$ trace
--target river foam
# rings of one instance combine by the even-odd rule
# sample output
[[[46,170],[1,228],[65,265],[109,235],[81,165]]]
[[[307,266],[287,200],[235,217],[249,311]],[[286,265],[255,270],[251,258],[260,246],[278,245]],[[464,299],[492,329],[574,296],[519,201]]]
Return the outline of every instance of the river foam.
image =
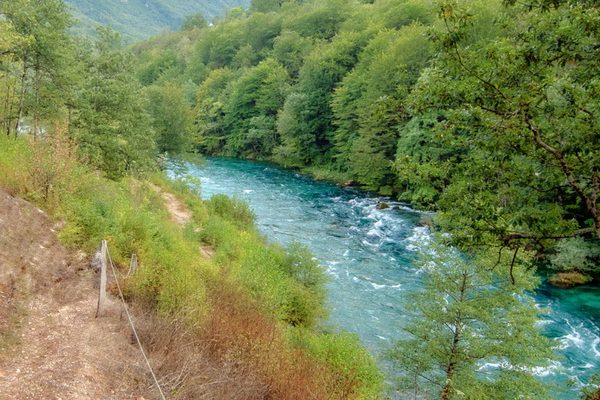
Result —
[[[328,303],[331,316],[329,324],[357,333],[365,345],[376,355],[383,354],[388,347],[401,334],[404,321],[405,293],[420,289],[423,270],[415,267],[414,260],[421,252],[428,251],[431,240],[428,228],[417,224],[423,215],[401,203],[324,183],[265,164],[226,159],[208,159],[206,163],[199,165],[180,163],[170,167],[171,176],[193,175],[201,180],[203,198],[219,193],[237,196],[248,202],[256,214],[258,228],[271,240],[286,243],[297,241],[306,244],[325,267],[330,278]],[[554,392],[553,398],[561,400],[577,398],[578,387],[588,380],[594,371],[600,371],[600,295],[595,290],[582,288],[569,291],[561,291],[544,284],[534,296],[539,308],[550,311],[543,316],[539,326],[547,336],[555,340],[558,359],[546,366],[531,370],[542,380],[565,389]],[[389,205],[389,209],[379,210],[377,205],[384,202]],[[493,368],[491,364],[481,368]]]

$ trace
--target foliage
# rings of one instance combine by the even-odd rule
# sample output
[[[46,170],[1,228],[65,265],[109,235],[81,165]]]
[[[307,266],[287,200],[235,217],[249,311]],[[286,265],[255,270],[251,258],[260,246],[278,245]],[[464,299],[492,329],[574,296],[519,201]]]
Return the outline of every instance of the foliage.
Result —
[[[598,38],[597,10],[590,10],[581,2],[544,9],[518,6],[501,9],[492,13],[487,4],[455,2],[445,2],[440,9],[444,27],[432,32],[439,54],[431,68],[422,75],[410,101],[415,113],[437,113],[441,115],[431,128],[444,148],[455,150],[440,161],[439,156],[430,160],[425,168],[434,173],[441,166],[446,172],[446,179],[432,198],[439,197],[436,204],[441,211],[438,222],[443,229],[451,232],[454,242],[467,249],[489,247],[516,252],[529,248],[546,251],[567,238],[584,237],[591,243],[598,242],[598,180],[596,176],[599,154],[594,136],[598,110],[595,103],[597,69],[592,68],[591,48]],[[399,154],[398,164],[418,162],[412,154]],[[490,22],[492,27],[482,36],[483,24]],[[564,245],[556,250],[567,250]],[[532,27],[524,31],[523,25]]]
[[[550,260],[552,268],[570,271],[576,270],[582,272],[597,272],[599,267],[597,259],[600,255],[600,248],[596,242],[590,241],[586,241],[580,237],[566,239],[558,243],[556,247],[556,254],[553,255]]]
[[[270,154],[279,141],[275,127],[275,120],[278,110],[282,105],[287,91],[288,77],[286,70],[274,60],[268,59],[249,69],[232,84],[227,106],[224,111],[224,124],[230,136],[225,150],[227,154],[249,158],[264,158]]]
[[[354,398],[368,400],[374,400],[379,399],[382,388],[382,377],[370,355],[360,346],[358,337],[349,333],[333,334],[325,334],[319,337],[304,331],[296,333],[295,340],[299,341],[320,359],[340,373],[339,379],[357,383],[355,387],[341,386],[337,389],[342,391],[337,393],[341,398]]]
[[[597,8],[589,9],[587,1],[536,2],[526,6],[515,2],[443,1],[436,7],[418,0],[256,2],[248,13],[239,13],[192,37],[182,32],[178,40],[191,40],[189,50],[175,56],[191,82],[199,82],[195,108],[195,141],[202,152],[273,160],[283,165],[314,171],[328,171],[326,176],[345,177],[370,190],[399,197],[420,207],[440,211],[435,224],[453,235],[454,243],[467,250],[494,248],[500,252],[530,249],[553,254],[567,249],[557,244],[571,237],[582,237],[593,247],[597,246],[598,212],[598,156],[593,133],[597,131],[597,69],[595,63],[598,27]],[[158,43],[152,54],[155,66],[162,64]],[[267,108],[256,100],[265,96],[272,100]],[[590,253],[584,257],[595,264],[595,256]],[[266,83],[264,76],[274,77]]]
[[[288,249],[267,242],[254,228],[252,214],[244,203],[221,196],[204,203],[184,182],[171,182],[159,174],[151,176],[151,182],[128,177],[118,181],[106,179],[78,161],[74,149],[66,153],[68,139],[52,131],[52,139],[34,142],[25,138],[13,139],[0,135],[0,187],[9,189],[14,195],[23,196],[50,210],[52,216],[66,222],[59,236],[68,247],[93,253],[102,239],[108,239],[111,257],[117,265],[126,268],[131,254],[137,253],[140,264],[138,272],[122,281],[129,302],[135,302],[137,311],[153,312],[160,320],[183,326],[190,338],[188,351],[206,351],[207,347],[197,343],[209,343],[210,356],[220,360],[223,370],[228,373],[232,359],[238,367],[238,378],[265,387],[272,396],[301,396],[311,393],[319,399],[374,398],[380,389],[382,381],[373,360],[356,340],[347,340],[344,335],[320,335],[314,327],[324,313],[324,272],[304,247],[293,245]],[[184,228],[172,222],[161,194],[164,190],[178,197],[192,212],[192,221]],[[40,196],[48,186],[46,181],[40,181],[36,172],[56,164],[56,173],[52,175],[51,196]],[[213,246],[216,253],[213,258],[200,257],[199,246]],[[189,382],[172,393],[194,391],[194,381],[203,377],[196,376]],[[162,353],[173,351],[170,344],[157,347],[153,342],[148,348]],[[310,338],[310,342],[293,340],[299,331]],[[360,371],[358,380],[350,371]]]
[[[190,139],[192,128],[192,111],[188,102],[186,101],[183,89],[171,83],[160,86],[152,86],[147,89],[148,103],[147,105],[149,114],[152,116],[152,126],[157,135],[157,147],[160,152],[183,153],[191,147]]]
[[[0,79],[5,89],[2,102],[5,108],[0,115],[7,135],[28,132],[38,135],[43,134],[45,128],[42,123],[55,121],[61,118],[65,106],[74,100],[74,77],[76,73],[71,61],[74,57],[75,51],[67,32],[71,19],[62,0],[51,0],[40,3],[29,0],[19,0],[0,3],[0,13],[5,17],[0,23],[7,36],[3,40],[3,46],[7,49],[0,55]],[[29,117],[30,125],[23,124],[25,117]]]
[[[78,139],[82,153],[92,165],[103,170],[112,178],[119,178],[128,173],[145,171],[151,168],[155,151],[155,141],[150,119],[145,110],[144,98],[140,84],[132,79],[132,69],[130,59],[120,48],[119,36],[110,30],[100,29],[94,52],[89,56],[87,68],[90,72],[81,89],[81,106],[74,118],[73,124],[75,128],[74,136]]]
[[[239,199],[229,197],[225,195],[215,195],[208,201],[208,206],[215,214],[236,225],[240,228],[248,228],[252,226],[254,222],[255,216],[246,203]]]
[[[208,23],[204,17],[201,13],[196,13],[198,14],[194,14],[186,16],[182,24],[181,30],[202,29],[207,27]]]
[[[166,315],[180,311],[194,321],[210,320],[210,290],[203,285],[221,273],[254,301],[261,315],[272,315],[275,323],[302,329],[315,326],[323,315],[322,275],[304,250],[269,245],[253,228],[251,212],[237,201],[218,197],[204,204],[189,199],[199,231],[191,226],[181,232],[165,223],[159,195],[142,195],[144,185],[130,177],[153,170],[157,151],[184,151],[191,144],[204,153],[266,159],[346,181],[437,211],[434,227],[449,233],[448,242],[466,253],[470,264],[458,259],[431,274],[441,293],[454,287],[447,280],[461,272],[484,286],[471,292],[475,298],[485,293],[499,303],[463,310],[482,322],[468,328],[483,336],[463,339],[483,348],[491,344],[484,339],[496,327],[488,321],[522,317],[523,336],[538,337],[530,328],[533,308],[521,299],[524,288],[533,289],[537,281],[527,272],[533,260],[540,260],[567,276],[589,281],[585,274],[597,273],[600,224],[598,122],[598,58],[599,8],[590,0],[537,0],[524,4],[514,1],[480,1],[358,0],[254,1],[249,11],[236,7],[212,27],[193,17],[182,31],[164,34],[124,51],[115,33],[101,28],[94,47],[68,36],[71,20],[61,0],[0,2],[0,126],[9,137],[29,131],[43,143],[3,142],[1,168],[15,170],[0,179],[10,190],[57,209],[70,222],[63,237],[86,248],[108,233],[114,235],[117,259],[134,249],[157,268],[146,271],[130,290]],[[515,385],[508,394],[507,379],[527,380],[527,369],[504,368],[484,384],[477,363],[460,358],[460,367],[446,386],[449,397],[456,388],[474,398],[495,392],[507,397],[527,396],[533,385]],[[181,26],[181,10],[194,14],[186,2],[152,3],[142,12],[134,0],[126,8],[139,10],[140,21],[152,28],[145,15],[171,15],[174,28]],[[413,375],[437,379],[445,374],[431,363],[440,339],[415,347],[428,359],[409,368]],[[432,295],[415,310],[446,318],[452,310]],[[197,243],[198,239],[215,247],[215,262],[197,260]],[[497,346],[495,356],[522,366],[517,356]],[[87,168],[100,168],[112,182],[88,172]],[[545,350],[529,347],[532,363]],[[102,10],[113,10],[116,3],[108,1],[96,5]],[[121,21],[138,30],[124,12]],[[345,373],[342,387],[353,379]],[[88,164],[81,168],[76,154]]]
[[[494,269],[495,260],[485,254],[466,259],[447,247],[434,246],[429,255],[422,258],[421,267],[426,270],[425,287],[421,292],[415,293],[411,303],[412,319],[405,329],[407,333],[406,339],[399,341],[391,355],[403,373],[399,391],[410,391],[444,399],[499,399],[525,397],[531,399],[549,399],[542,384],[528,372],[533,368],[543,366],[551,356],[549,340],[541,336],[536,325],[538,311],[526,294],[534,285],[535,280],[525,268],[519,270],[514,284],[503,271]],[[487,364],[498,366],[490,369]]]

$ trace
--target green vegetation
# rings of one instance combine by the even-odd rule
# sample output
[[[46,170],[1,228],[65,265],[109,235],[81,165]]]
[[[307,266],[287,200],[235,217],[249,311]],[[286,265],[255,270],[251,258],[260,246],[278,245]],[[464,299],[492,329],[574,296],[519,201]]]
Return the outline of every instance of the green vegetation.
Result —
[[[15,194],[27,198],[48,209],[54,217],[67,222],[59,234],[67,246],[93,254],[102,238],[108,239],[112,257],[118,265],[126,266],[131,253],[137,253],[141,264],[139,272],[124,282],[128,299],[142,309],[155,311],[160,319],[184,322],[200,341],[215,341],[226,349],[227,354],[238,354],[239,373],[250,373],[254,380],[273,387],[270,392],[274,397],[294,395],[295,386],[283,387],[283,383],[295,378],[319,398],[356,399],[376,399],[382,388],[382,378],[372,358],[353,335],[320,333],[318,323],[324,315],[324,272],[304,246],[294,245],[287,248],[267,243],[254,227],[252,214],[244,203],[221,196],[204,203],[184,182],[169,182],[160,174],[149,176],[147,181],[128,176],[116,181],[98,175],[76,159],[73,141],[57,133],[37,143],[0,136],[0,186]],[[177,194],[192,212],[192,220],[183,228],[171,221],[163,199],[156,187]],[[230,342],[220,343],[218,332],[206,333],[214,328],[215,317],[225,326],[219,327],[235,337]],[[223,307],[233,307],[233,319],[222,323]],[[253,325],[263,323],[272,333],[263,338]],[[211,258],[202,257],[198,246],[207,246],[215,251]],[[39,172],[53,165],[58,167],[45,179],[40,179]],[[296,367],[293,363],[298,357],[305,361]],[[218,305],[227,297],[234,297],[225,304]],[[289,351],[297,352],[296,358],[290,358]]]
[[[322,272],[302,246],[283,247],[267,243],[254,229],[252,214],[243,203],[220,195],[204,203],[182,183],[169,183],[157,174],[157,153],[198,150],[204,153],[267,160],[400,199],[437,212],[431,225],[443,233],[443,245],[463,253],[437,249],[440,259],[428,260],[426,287],[415,303],[413,322],[393,355],[404,375],[400,390],[414,389],[441,398],[544,398],[544,392],[531,377],[531,368],[548,356],[547,342],[534,326],[538,311],[523,295],[536,287],[535,267],[542,265],[559,272],[551,280],[561,286],[590,282],[600,266],[600,145],[597,136],[600,121],[598,53],[600,10],[592,0],[534,0],[525,5],[514,1],[427,0],[255,0],[248,11],[236,7],[212,27],[193,13],[183,23],[184,31],[167,33],[124,50],[116,33],[100,27],[93,44],[67,34],[72,21],[62,0],[0,2],[0,128],[0,183],[14,193],[25,196],[68,222],[61,235],[67,244],[90,251],[103,238],[109,238],[117,262],[122,263],[131,252],[138,253],[145,268],[125,283],[129,299],[160,318],[185,324],[196,339],[210,343],[210,355],[223,362],[234,357],[246,379],[254,375],[272,398],[378,398],[382,380],[370,357],[352,336],[319,333],[319,322],[325,314]],[[192,211],[192,221],[182,228],[171,223],[158,189],[176,193]],[[497,362],[501,367],[482,378],[479,362]],[[170,12],[187,12],[189,3],[169,2]],[[164,17],[155,4],[149,3],[148,10]],[[144,26],[155,26],[136,9]],[[113,11],[117,3],[105,2],[101,6]]]
[[[452,234],[454,244],[469,252],[484,248],[502,252],[525,252],[553,270],[584,276],[583,283],[598,273],[600,218],[598,199],[600,180],[597,173],[600,157],[595,136],[599,118],[597,77],[598,7],[589,8],[589,1],[537,1],[525,6],[515,2],[443,1],[436,5],[427,1],[350,0],[290,1],[255,1],[247,13],[233,13],[214,26],[161,36],[133,47],[143,85],[178,85],[190,101],[194,122],[188,138],[203,153],[272,161],[342,183],[352,182],[367,190],[397,197],[420,208],[438,211],[437,227]],[[578,255],[568,263],[570,247],[583,242]]]
[[[448,234],[443,243],[463,251],[473,265],[464,270],[428,274],[432,283],[467,271],[472,282],[494,282],[498,290],[475,290],[470,296],[497,297],[504,310],[482,301],[473,311],[482,353],[466,363],[465,348],[458,348],[458,372],[444,375],[435,365],[449,353],[439,353],[435,342],[425,341],[418,354],[430,358],[417,365],[398,351],[401,367],[419,388],[425,380],[438,380],[442,387],[428,386],[437,395],[453,398],[469,391],[470,396],[527,396],[532,386],[527,367],[549,354],[534,324],[536,311],[531,304],[507,300],[537,286],[537,278],[529,272],[542,265],[556,273],[550,281],[560,286],[588,283],[598,274],[600,162],[597,134],[600,117],[597,68],[600,10],[587,0],[534,1],[525,5],[517,2],[452,0],[435,3],[416,0],[352,0],[290,1],[255,1],[248,12],[231,14],[214,26],[166,35],[132,47],[139,66],[137,74],[145,85],[176,84],[194,94],[188,96],[195,120],[189,139],[203,153],[272,161],[342,183],[352,182],[368,190],[398,198],[421,208],[437,211],[432,227]],[[520,324],[523,333],[515,336],[514,348],[531,348],[526,361],[501,348],[487,349],[486,335],[494,336],[499,327],[490,321],[497,319]],[[429,297],[417,312],[428,329],[448,330],[445,321],[456,316]],[[519,364],[518,371],[504,368],[489,382],[482,382],[475,359],[484,360],[491,353],[502,362]],[[446,330],[438,342],[452,345]],[[508,393],[507,381],[520,382]],[[414,349],[412,341],[400,344]]]
[[[167,326],[162,335],[163,347],[156,346],[158,332],[147,333],[143,339],[154,354],[173,354],[180,345],[200,359],[211,359],[213,374],[215,368],[271,398],[377,399],[382,391],[382,377],[374,361],[353,335],[322,332],[321,322],[325,314],[325,274],[306,248],[295,244],[287,248],[267,242],[254,226],[254,216],[244,202],[219,195],[204,203],[188,182],[170,182],[158,171],[157,152],[183,150],[190,147],[188,131],[192,129],[191,108],[185,87],[169,82],[142,87],[133,74],[131,55],[122,49],[118,34],[100,27],[94,46],[67,35],[70,19],[61,0],[0,2],[0,84],[3,88],[0,110],[0,187],[35,203],[66,224],[59,235],[67,247],[93,254],[101,240],[107,238],[113,260],[120,266],[126,266],[131,253],[137,253],[141,267],[134,276],[122,278],[127,297],[138,312],[159,326]],[[269,63],[256,67],[240,85],[237,94],[239,102],[253,101],[274,113],[284,96],[271,97],[258,89],[272,78],[262,68],[271,68]],[[183,371],[177,362],[164,372],[186,377],[170,384],[171,398],[197,398],[205,394],[202,383],[207,370]],[[172,221],[163,194],[172,193],[189,207],[192,219],[183,227]],[[165,336],[178,331],[183,343]],[[256,98],[247,100],[244,83]],[[260,124],[247,114],[249,126]]]
[[[126,41],[140,40],[167,30],[177,30],[182,26],[187,27],[196,26],[200,18],[195,18],[195,22],[191,19],[185,18],[194,15],[203,16],[202,20],[223,16],[227,10],[233,7],[247,7],[249,2],[245,0],[212,0],[208,1],[192,0],[106,0],[102,1],[88,0],[66,0],[65,2],[70,5],[77,20],[74,30],[78,33],[90,36],[95,35],[96,28],[100,26],[108,26],[122,34]]]
[[[526,292],[535,288],[536,279],[529,270],[520,271],[515,284],[506,279],[506,272],[489,264],[490,257],[483,255],[467,259],[445,246],[434,246],[430,256],[423,257],[421,267],[428,270],[424,291],[414,294],[412,305],[412,318],[406,329],[408,337],[397,344],[392,356],[399,363],[403,373],[400,385],[403,391],[437,396],[444,400],[457,398],[490,399],[526,398],[531,399],[550,399],[544,387],[530,372],[533,368],[546,365],[551,356],[549,340],[540,337],[535,327],[538,311],[532,301],[526,297]],[[485,363],[498,366],[488,370]]]

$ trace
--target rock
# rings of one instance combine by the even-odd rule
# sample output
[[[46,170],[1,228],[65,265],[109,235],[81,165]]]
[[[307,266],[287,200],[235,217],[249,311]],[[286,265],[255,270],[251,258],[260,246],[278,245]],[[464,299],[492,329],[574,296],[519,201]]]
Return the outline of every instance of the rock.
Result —
[[[389,209],[390,207],[390,205],[384,202],[381,202],[377,204],[376,209],[380,210]]]
[[[422,227],[429,227],[429,228],[433,227],[433,220],[431,216],[429,215],[422,215],[417,223],[417,226]]]
[[[563,272],[557,273],[553,275],[549,278],[549,283],[555,286],[562,288],[570,288],[588,283],[593,280],[591,277],[576,271],[571,271],[569,272]]]
[[[343,182],[341,186],[344,187],[351,187],[355,185],[355,181],[351,180],[350,180]]]

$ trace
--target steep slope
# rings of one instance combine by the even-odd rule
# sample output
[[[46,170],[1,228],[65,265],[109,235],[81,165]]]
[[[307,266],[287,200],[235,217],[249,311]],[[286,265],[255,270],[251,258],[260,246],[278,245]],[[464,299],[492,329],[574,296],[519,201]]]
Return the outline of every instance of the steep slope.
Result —
[[[76,32],[87,34],[92,33],[97,25],[108,25],[122,33],[125,40],[131,41],[148,37],[167,29],[173,30],[178,29],[186,16],[198,13],[202,13],[209,21],[215,17],[222,15],[230,8],[240,6],[247,7],[251,0],[106,0],[102,1],[90,0],[66,0],[67,4],[71,5],[78,22],[76,26]]]
[[[141,355],[129,341],[129,332],[125,321],[120,319],[120,305],[113,300],[109,300],[110,311],[103,318],[94,318],[98,292],[94,287],[94,274],[83,259],[67,252],[58,241],[55,232],[57,228],[41,210],[0,190],[0,298],[4,300],[0,305],[0,346],[6,334],[13,333],[12,345],[5,346],[0,354],[0,399],[134,399],[146,394],[144,389],[137,389],[139,382],[145,381]],[[19,307],[12,307],[17,301],[21,303]]]

